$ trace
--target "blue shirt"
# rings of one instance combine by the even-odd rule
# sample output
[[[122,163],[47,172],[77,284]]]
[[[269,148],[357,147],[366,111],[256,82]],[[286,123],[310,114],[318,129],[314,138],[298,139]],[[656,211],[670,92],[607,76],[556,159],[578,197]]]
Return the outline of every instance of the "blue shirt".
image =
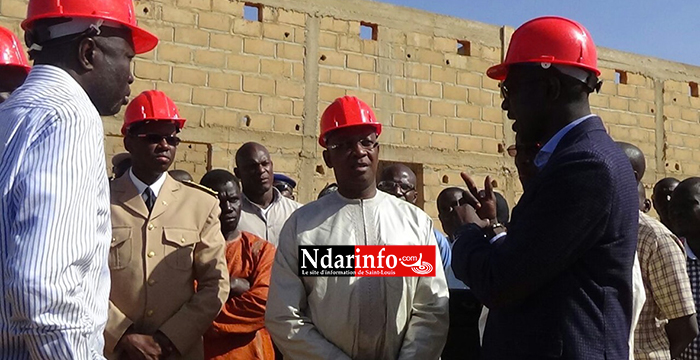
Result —
[[[545,166],[561,140],[569,131],[584,121],[590,118],[596,116],[593,114],[589,114],[574,121],[570,123],[556,133],[539,151],[535,157],[534,162],[535,166],[540,170]]]
[[[436,229],[434,227],[433,231],[438,244],[439,249],[444,269],[446,270],[450,267],[451,261],[451,246],[446,236]]]

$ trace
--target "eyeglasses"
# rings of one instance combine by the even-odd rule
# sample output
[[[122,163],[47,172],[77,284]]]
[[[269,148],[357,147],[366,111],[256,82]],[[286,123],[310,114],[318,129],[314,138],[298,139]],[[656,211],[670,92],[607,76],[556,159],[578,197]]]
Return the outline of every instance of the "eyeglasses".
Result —
[[[404,196],[410,192],[415,190],[414,186],[410,184],[400,182],[388,181],[380,181],[377,185],[378,189],[384,192],[390,192],[398,188],[401,196]]]
[[[524,85],[531,83],[537,82],[543,80],[542,78],[537,78],[533,79],[528,79],[517,82],[513,82],[507,87],[504,82],[500,82],[499,85],[501,97],[504,99],[509,99],[513,94],[514,90],[516,91]]]
[[[181,143],[181,139],[175,135],[164,135],[149,133],[151,134],[132,134],[136,137],[142,139],[151,144],[159,144],[165,139],[167,144],[171,146],[177,146]]]
[[[365,138],[360,140],[343,142],[335,144],[328,144],[327,147],[330,150],[335,150],[347,153],[349,153],[358,143],[362,149],[367,151],[371,151],[380,145],[377,141]]]

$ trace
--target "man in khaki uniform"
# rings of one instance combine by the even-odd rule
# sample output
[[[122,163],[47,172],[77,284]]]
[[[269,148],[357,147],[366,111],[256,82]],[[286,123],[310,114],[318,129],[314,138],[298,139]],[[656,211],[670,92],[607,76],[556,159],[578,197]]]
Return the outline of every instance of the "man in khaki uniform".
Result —
[[[163,92],[148,90],[136,97],[126,110],[123,129],[125,147],[132,155],[133,164],[130,170],[111,184],[111,204],[113,235],[109,257],[112,285],[110,297],[109,317],[105,332],[105,354],[108,359],[203,359],[202,336],[220,311],[229,294],[229,280],[224,251],[225,241],[221,233],[219,220],[220,210],[217,198],[201,190],[175,180],[167,174],[180,140],[176,135],[186,120],[180,118],[173,102]]]

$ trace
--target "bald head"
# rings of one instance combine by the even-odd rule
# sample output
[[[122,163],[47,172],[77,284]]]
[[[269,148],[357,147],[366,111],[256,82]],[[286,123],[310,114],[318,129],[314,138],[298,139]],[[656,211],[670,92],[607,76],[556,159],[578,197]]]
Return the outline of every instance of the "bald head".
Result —
[[[264,194],[265,202],[268,202],[271,198],[273,192],[272,187],[274,177],[272,160],[268,151],[263,145],[253,142],[249,142],[242,145],[238,150],[235,157],[236,167],[234,170],[235,175],[241,180],[242,190],[249,199],[259,204]]]
[[[659,180],[654,186],[651,199],[654,208],[659,216],[660,221],[665,225],[670,228],[671,225],[669,219],[668,209],[671,195],[680,182],[678,179],[670,177]]]
[[[437,199],[438,217],[442,225],[443,229],[450,239],[453,239],[454,232],[458,227],[452,215],[454,208],[460,205],[460,203],[466,195],[465,190],[457,187],[450,187],[441,191]]]
[[[642,151],[636,146],[632,144],[624,142],[616,142],[623,151],[630,161],[633,169],[635,173],[635,177],[638,183],[642,178],[645,172],[646,166],[644,155]]]
[[[399,163],[395,163],[384,168],[382,172],[377,186],[379,190],[403,199],[412,203],[415,203],[417,199],[417,191],[416,193],[417,179],[415,173],[406,165]]]

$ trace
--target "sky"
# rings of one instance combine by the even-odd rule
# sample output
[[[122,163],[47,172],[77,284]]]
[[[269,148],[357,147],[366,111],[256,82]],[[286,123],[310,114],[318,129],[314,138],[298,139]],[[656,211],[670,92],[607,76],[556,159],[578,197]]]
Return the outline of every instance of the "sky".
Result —
[[[545,15],[557,15],[574,19],[582,24],[588,29],[597,45],[624,51],[700,66],[700,0],[606,0],[581,0],[577,1],[565,0],[374,0],[389,3],[494,25],[508,25],[515,28],[530,19]]]

